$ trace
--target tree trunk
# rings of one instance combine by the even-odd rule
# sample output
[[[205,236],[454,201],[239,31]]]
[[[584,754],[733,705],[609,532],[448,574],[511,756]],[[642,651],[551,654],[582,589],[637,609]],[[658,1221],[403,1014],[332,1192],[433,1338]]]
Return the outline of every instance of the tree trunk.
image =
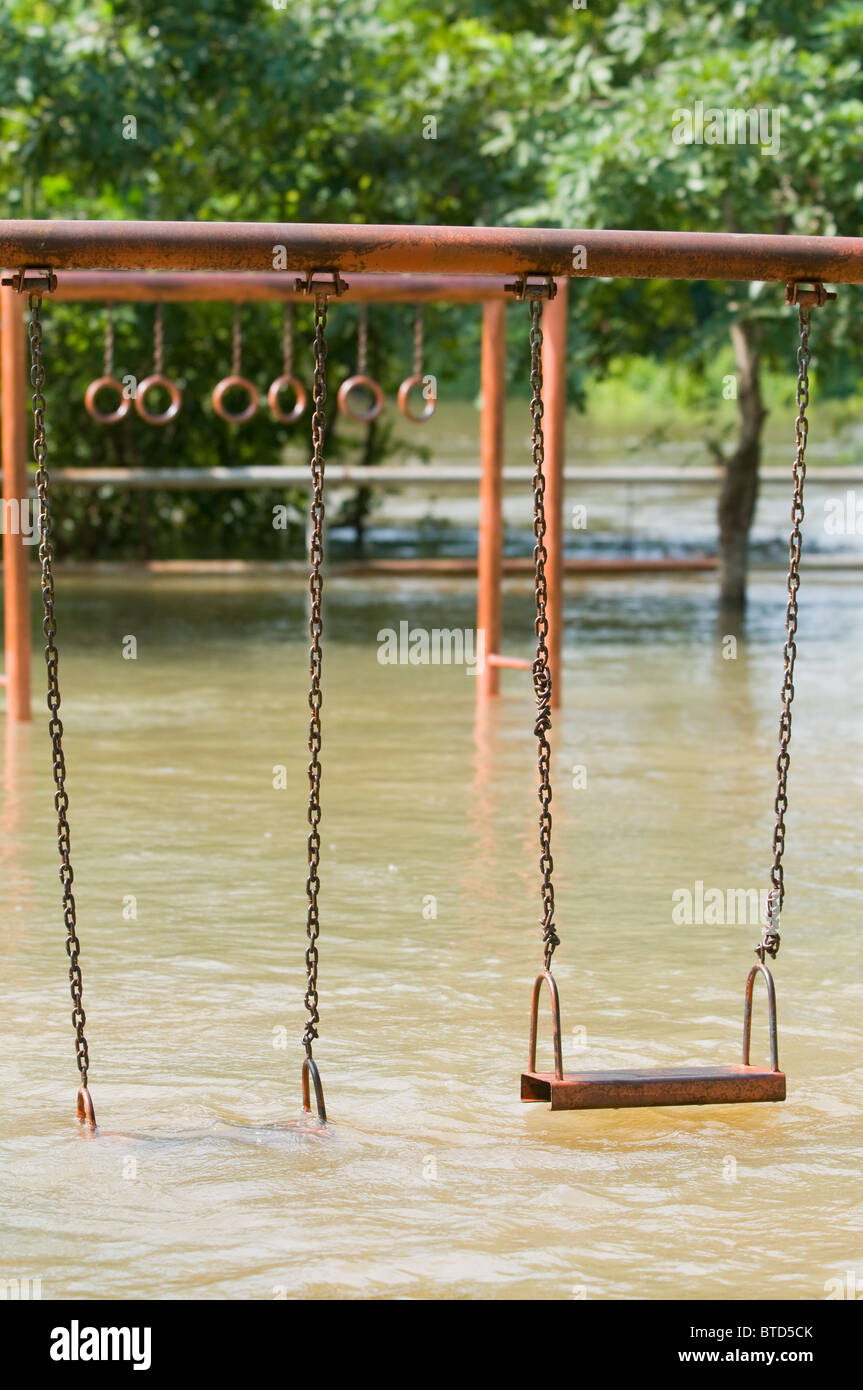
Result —
[[[752,325],[745,322],[734,322],[731,328],[737,371],[739,427],[739,439],[734,453],[726,459],[718,507],[720,575],[720,606],[722,614],[733,620],[742,618],[745,609],[749,551],[749,535],[758,497],[762,426],[767,413],[761,398],[759,358],[755,349]]]

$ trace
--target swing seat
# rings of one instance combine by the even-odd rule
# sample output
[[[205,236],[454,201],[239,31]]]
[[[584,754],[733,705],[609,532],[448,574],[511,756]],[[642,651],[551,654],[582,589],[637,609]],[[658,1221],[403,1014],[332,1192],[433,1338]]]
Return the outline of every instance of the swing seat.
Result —
[[[650,1107],[678,1105],[726,1104],[785,1101],[786,1095],[786,1075],[778,1067],[778,1039],[774,982],[768,968],[761,962],[749,972],[745,996],[742,1063],[736,1065],[660,1067],[574,1072],[563,1073],[559,998],[556,983],[549,971],[542,971],[533,985],[529,1063],[521,1078],[521,1098],[523,1102],[549,1101],[551,1110],[569,1110]],[[771,1062],[770,1068],[749,1065],[752,1004],[755,977],[763,973],[767,985]],[[536,1068],[538,1002],[543,980],[547,982],[551,993],[555,1071],[539,1072]]]
[[[561,1079],[551,1073],[525,1072],[521,1079],[521,1099],[526,1102],[549,1101],[551,1110],[593,1109],[780,1101],[786,1099],[786,1079],[784,1073],[754,1066],[730,1065],[725,1066],[659,1067],[616,1071],[604,1070],[565,1073]]]

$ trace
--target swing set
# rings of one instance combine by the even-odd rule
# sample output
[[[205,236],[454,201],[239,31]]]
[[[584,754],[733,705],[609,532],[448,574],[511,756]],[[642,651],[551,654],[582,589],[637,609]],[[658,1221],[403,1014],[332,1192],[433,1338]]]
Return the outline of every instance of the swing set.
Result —
[[[528,306],[536,653],[532,666],[539,779],[539,856],[543,965],[532,986],[528,1061],[520,1082],[523,1102],[549,1101],[552,1110],[783,1101],[787,1082],[779,1064],[775,982],[765,959],[777,956],[785,888],[783,861],[795,664],[808,420],[811,310],[835,298],[823,284],[863,282],[863,239],[463,228],[257,226],[250,224],[0,222],[0,263],[22,267],[2,283],[28,299],[35,473],[51,740],[63,905],[78,1071],[77,1115],[84,1126],[95,1130],[71,858],[54,605],[54,561],[45,421],[46,404],[42,322],[43,297],[57,291],[59,269],[201,269],[261,270],[277,244],[286,247],[298,272],[294,288],[314,304],[309,577],[310,692],[306,980],[301,1087],[303,1109],[311,1113],[313,1089],[319,1124],[328,1123],[323,1086],[313,1052],[320,1024],[318,988],[322,723],[324,455],[328,308],[350,288],[342,276],[352,272],[514,274],[505,291]],[[769,913],[745,985],[742,1061],[714,1066],[564,1072],[560,1000],[551,965],[557,945],[552,850],[551,722],[553,683],[550,647],[543,355],[543,310],[557,294],[556,277],[573,276],[573,247],[583,251],[581,275],[784,281],[786,305],[796,307],[798,328],[795,444],[791,475],[791,522]],[[357,370],[339,390],[341,408],[357,419],[372,419],[380,410],[379,386],[367,374],[367,320],[364,308],[359,319]],[[239,308],[234,317],[232,372],[214,390],[213,405],[227,419],[240,423],[257,405],[257,389],[242,377]],[[766,981],[770,1066],[750,1063],[750,1040],[754,985],[759,974]],[[543,983],[548,986],[552,1019],[553,1071],[536,1069],[539,1004]],[[270,406],[284,386],[295,390],[294,413],[303,399],[293,374],[293,340],[286,309],[282,371],[269,390]],[[153,373],[138,389],[164,385],[178,411],[179,391],[163,374],[161,312],[156,310]],[[114,387],[110,317],[106,329],[104,373],[88,387],[89,410],[102,386]],[[414,370],[401,386],[404,399],[422,380],[422,324],[416,319]],[[246,410],[232,416],[220,409],[228,385],[247,390]],[[357,386],[371,392],[372,404],[364,409],[349,401]]]

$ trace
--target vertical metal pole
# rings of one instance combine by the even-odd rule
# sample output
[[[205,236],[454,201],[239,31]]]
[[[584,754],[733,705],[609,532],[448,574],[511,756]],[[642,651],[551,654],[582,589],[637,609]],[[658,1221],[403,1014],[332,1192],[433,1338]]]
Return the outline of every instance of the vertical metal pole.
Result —
[[[566,393],[566,336],[568,289],[568,279],[557,279],[557,296],[543,305],[543,345],[542,350],[545,462],[545,504],[547,524],[546,544],[547,552],[546,572],[548,593],[547,600],[549,662],[552,679],[552,704],[559,707],[562,702],[562,664],[564,545],[564,472]]]
[[[486,301],[483,308],[481,363],[481,391],[482,403],[480,445],[481,463],[478,576],[477,628],[485,632],[486,663],[477,679],[477,694],[482,700],[499,692],[499,668],[487,662],[489,654],[499,653],[501,637],[501,594],[503,527],[503,462],[506,350],[506,301]]]
[[[27,337],[23,314],[23,298],[10,288],[0,288],[0,392],[2,396],[2,487],[4,511],[3,550],[5,657],[7,716],[11,721],[22,722],[31,720],[29,591],[28,584],[28,547],[24,542],[24,520],[28,503],[27,460],[29,456],[28,416],[26,406],[27,378]]]

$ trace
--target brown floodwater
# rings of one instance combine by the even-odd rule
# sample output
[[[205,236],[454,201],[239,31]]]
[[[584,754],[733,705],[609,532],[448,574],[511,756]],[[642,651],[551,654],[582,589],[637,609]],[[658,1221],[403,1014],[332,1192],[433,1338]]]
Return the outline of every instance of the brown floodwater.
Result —
[[[474,680],[461,666],[380,665],[377,633],[386,626],[471,627],[470,586],[337,580],[328,585],[325,667],[320,1045],[316,1049],[333,1125],[325,1135],[298,1126],[304,980],[307,680],[304,587],[291,579],[71,578],[60,582],[61,673],[92,1089],[101,1131],[88,1138],[74,1122],[75,1071],[44,707],[38,683],[33,727],[3,728],[0,1045],[5,1113],[0,1145],[0,1279],[40,1279],[42,1296],[101,1298],[822,1298],[851,1269],[863,1288],[863,991],[859,833],[863,795],[863,609],[856,580],[810,574],[802,592],[782,947],[777,967],[781,1061],[789,1077],[786,1104],[561,1114],[519,1103],[531,981],[540,963],[532,690],[524,673],[504,672],[502,697],[478,724]],[[682,891],[765,889],[770,859],[784,592],[779,570],[754,579],[747,637],[731,660],[714,623],[714,576],[568,582],[564,708],[554,721],[554,840],[565,1063],[583,1068],[738,1060],[743,987],[759,925],[675,921]],[[506,651],[530,654],[531,591],[518,583],[506,590]],[[758,997],[753,1053],[767,1054],[763,998]],[[137,638],[137,659],[122,657],[127,637]]]

